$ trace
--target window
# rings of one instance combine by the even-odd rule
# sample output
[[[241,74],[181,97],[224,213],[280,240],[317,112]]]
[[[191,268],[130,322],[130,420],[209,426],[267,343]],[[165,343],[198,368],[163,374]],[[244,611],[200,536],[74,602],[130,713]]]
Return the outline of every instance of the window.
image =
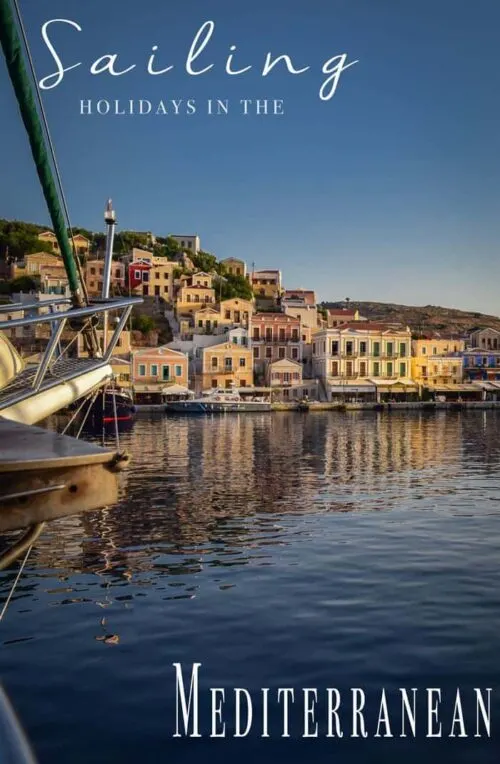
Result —
[[[346,364],[346,376],[348,377],[352,377],[353,375],[353,363],[352,361],[348,361]]]
[[[145,282],[149,283],[149,273],[148,271],[144,271],[142,275],[142,281]]]
[[[422,375],[423,377],[427,377],[427,366],[422,366]]]
[[[424,347],[426,346],[422,347],[422,355],[426,355],[427,353],[426,347]]]
[[[229,310],[225,310],[225,318],[226,320],[230,320],[231,319],[231,315]]]
[[[213,325],[214,329],[217,328],[218,324],[218,321],[216,320],[214,320]]]
[[[302,336],[302,340],[305,344],[306,340],[306,336],[304,333]]]
[[[239,360],[239,364],[240,368],[244,368],[246,365],[246,359],[243,357],[242,356]]]
[[[211,384],[212,388],[217,388],[218,386],[218,380],[215,378],[216,379],[212,379],[212,383]]]
[[[225,363],[225,370],[228,371],[232,371],[232,359],[231,357],[227,357],[224,359]]]
[[[91,267],[90,270],[90,274],[92,275],[96,275],[96,271],[95,267]]]
[[[272,358],[272,349],[271,347],[267,347],[266,350],[266,358]]]
[[[433,347],[433,355],[437,355],[438,354],[438,350],[437,347]]]
[[[360,370],[359,372],[361,377],[365,377],[367,372],[366,371],[366,362],[360,362]]]
[[[246,387],[246,380],[242,379],[240,381],[240,387]]]
[[[406,357],[406,343],[400,343],[399,355],[403,357]]]
[[[144,364],[140,364],[138,368],[138,375],[143,377],[146,376],[146,367]]]
[[[271,340],[272,342],[272,329],[270,328],[266,328],[266,341],[270,342]]]
[[[297,360],[298,358],[298,348],[292,348],[292,358],[293,360]]]
[[[155,279],[158,280],[159,280],[160,276],[159,272],[155,272]]]
[[[159,285],[155,285],[154,289],[155,291],[155,296],[160,296],[160,287]]]
[[[238,344],[238,338],[237,336],[233,336],[232,341],[233,344]]]
[[[283,347],[279,347],[278,351],[278,355],[279,359],[284,359],[285,357],[285,348]]]
[[[380,355],[380,343],[378,342],[374,342],[373,345],[373,356],[375,357],[379,357]]]
[[[346,344],[346,353],[349,357],[350,356],[353,354],[353,342],[351,341],[347,341]]]
[[[334,356],[338,355],[339,343],[338,341],[332,341],[332,350],[331,352],[333,356]]]
[[[260,337],[259,330],[258,328],[254,328],[253,333],[253,340],[258,341],[259,341]]]
[[[168,381],[170,378],[170,366],[168,365],[163,365],[162,368],[162,377],[163,381]]]
[[[181,365],[176,365],[175,368],[175,376],[177,377],[181,377],[182,375],[182,369]]]
[[[294,342],[298,342],[299,340],[298,331],[297,329],[293,329],[292,332],[292,341]]]
[[[393,355],[393,352],[394,346],[392,342],[387,342],[387,354],[389,357]]]
[[[364,342],[360,342],[360,354],[361,356],[365,356],[367,352],[367,345],[366,341],[362,341]]]
[[[387,375],[388,377],[392,377],[393,375],[393,364],[392,362],[388,362],[387,365]]]
[[[373,375],[374,377],[378,377],[380,374],[380,365],[378,362],[374,362],[373,367]]]
[[[258,360],[259,358],[259,347],[254,347],[253,350],[253,356],[255,360]]]
[[[158,376],[158,368],[157,364],[152,364],[150,368],[150,375],[155,377]]]
[[[401,377],[405,377],[406,375],[406,363],[400,363],[399,368],[399,376]]]
[[[115,272],[115,277],[117,278],[121,278],[121,274],[120,269],[116,269]]]
[[[217,369],[218,364],[218,360],[216,356],[213,356],[211,360],[211,363],[212,369]]]
[[[289,372],[285,372],[283,375],[283,382],[289,384],[291,380],[290,378],[290,374]]]
[[[198,326],[199,328],[203,328],[203,321],[204,320],[200,319],[198,321]]]
[[[316,354],[316,343],[313,343],[313,354]]]

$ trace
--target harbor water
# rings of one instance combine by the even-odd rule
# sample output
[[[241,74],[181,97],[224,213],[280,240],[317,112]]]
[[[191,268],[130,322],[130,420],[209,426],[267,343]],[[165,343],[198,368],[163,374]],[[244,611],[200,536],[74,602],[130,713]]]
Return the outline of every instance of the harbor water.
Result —
[[[122,477],[120,504],[111,509],[58,521],[48,526],[34,548],[0,628],[0,678],[33,745],[40,764],[195,762],[290,762],[389,764],[432,762],[491,764],[500,760],[500,411],[360,413],[356,412],[262,413],[208,417],[139,417],[121,441],[132,457],[131,467]],[[323,692],[336,687],[346,699],[352,687],[365,690],[367,738],[339,737],[328,738]],[[443,737],[426,737],[427,714],[418,717],[416,735],[400,736],[398,688],[441,688]],[[187,682],[193,662],[200,663],[200,738],[176,736],[175,662],[185,667]],[[282,711],[274,699],[269,715],[269,738],[262,738],[262,688],[296,688],[297,701],[290,710],[290,737],[282,737]],[[254,723],[248,737],[234,738],[234,688],[246,688],[255,700]],[[318,688],[318,738],[304,738],[303,704],[298,703],[302,688]],[[226,688],[226,738],[211,738],[210,688]],[[476,737],[475,688],[491,688],[491,736]],[[386,689],[395,736],[375,738],[381,689]],[[456,688],[461,690],[468,737],[449,737]],[[6,598],[17,571],[16,566],[0,575],[0,598]]]

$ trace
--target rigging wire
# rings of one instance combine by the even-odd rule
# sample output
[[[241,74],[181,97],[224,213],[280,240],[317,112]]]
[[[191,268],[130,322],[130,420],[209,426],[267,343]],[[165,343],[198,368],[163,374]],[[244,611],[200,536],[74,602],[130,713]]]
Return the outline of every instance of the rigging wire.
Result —
[[[2,609],[0,613],[0,622],[2,621],[5,614],[12,598],[19,580],[21,576],[26,563],[33,548],[33,543],[28,548],[25,556],[22,562],[12,586]]]

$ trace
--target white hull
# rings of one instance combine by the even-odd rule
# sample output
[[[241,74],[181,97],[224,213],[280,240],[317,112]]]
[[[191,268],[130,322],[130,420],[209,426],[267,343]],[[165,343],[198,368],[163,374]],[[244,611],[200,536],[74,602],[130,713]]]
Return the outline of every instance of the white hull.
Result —
[[[64,381],[46,390],[41,391],[4,409],[0,413],[3,418],[24,424],[35,424],[69,405],[99,387],[113,375],[112,367],[108,364],[75,377],[68,381]]]

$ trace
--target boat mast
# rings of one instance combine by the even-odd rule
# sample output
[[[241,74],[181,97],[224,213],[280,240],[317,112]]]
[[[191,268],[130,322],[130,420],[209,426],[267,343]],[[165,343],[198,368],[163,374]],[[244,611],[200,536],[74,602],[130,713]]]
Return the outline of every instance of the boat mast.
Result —
[[[116,216],[112,204],[112,200],[109,199],[106,206],[104,217],[107,228],[106,245],[103,279],[102,295],[102,299],[106,300],[109,299],[111,276],[114,237],[116,221]],[[107,347],[108,319],[108,314],[106,311],[104,315],[103,340],[103,352]]]
[[[31,150],[62,257],[67,275],[73,303],[77,307],[84,307],[84,299],[74,254],[71,247],[66,226],[46,149],[44,134],[29,78],[24,62],[23,49],[11,6],[11,0],[0,0],[0,39],[8,70],[25,127],[28,134]]]

